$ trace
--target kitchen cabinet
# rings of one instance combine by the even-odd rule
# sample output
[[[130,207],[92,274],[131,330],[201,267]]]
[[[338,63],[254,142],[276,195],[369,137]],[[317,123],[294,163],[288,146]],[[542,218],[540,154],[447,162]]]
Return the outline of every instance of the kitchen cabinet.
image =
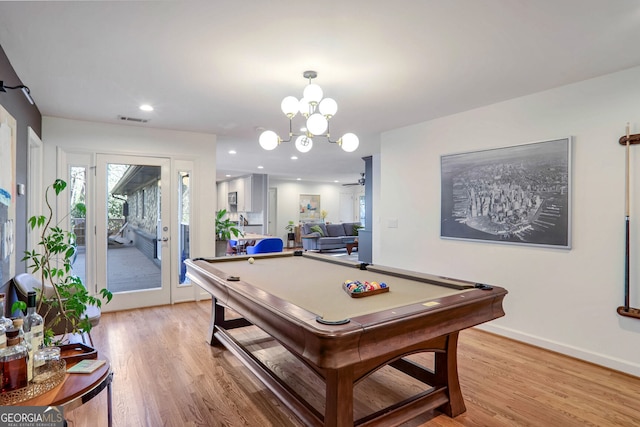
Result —
[[[266,209],[266,202],[265,198],[266,194],[266,175],[262,174],[253,174],[242,178],[243,195],[242,198],[238,192],[238,197],[239,201],[238,208],[240,211],[251,212],[260,212]],[[243,202],[243,207],[239,204],[241,199]]]
[[[264,234],[263,231],[263,226],[261,225],[245,225],[247,226],[243,226],[243,231],[246,233],[260,234]]]
[[[266,210],[267,182],[267,176],[263,174],[253,174],[218,183],[218,205],[220,208],[224,206],[229,212],[228,193],[237,192],[237,212],[262,212]]]
[[[228,182],[224,181],[225,182],[220,182],[217,186],[217,202],[218,210],[225,209],[229,212],[228,197],[229,187]]]
[[[242,196],[239,195],[239,210],[247,212],[252,212],[252,182],[253,180],[251,175],[249,175],[240,179],[243,190]]]

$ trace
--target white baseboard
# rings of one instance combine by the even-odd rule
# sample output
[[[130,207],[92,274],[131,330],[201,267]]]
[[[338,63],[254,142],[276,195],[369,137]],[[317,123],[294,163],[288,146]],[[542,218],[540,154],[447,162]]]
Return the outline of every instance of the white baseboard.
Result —
[[[582,360],[634,376],[640,377],[640,364],[615,358],[602,354],[571,346],[561,343],[538,337],[505,327],[494,325],[483,324],[476,327],[477,328],[502,336],[549,350]]]
[[[204,300],[210,300],[212,295],[204,291],[201,292],[197,292],[195,296],[196,297],[190,296],[186,297],[177,299],[173,301],[173,304],[188,302],[196,302]]]

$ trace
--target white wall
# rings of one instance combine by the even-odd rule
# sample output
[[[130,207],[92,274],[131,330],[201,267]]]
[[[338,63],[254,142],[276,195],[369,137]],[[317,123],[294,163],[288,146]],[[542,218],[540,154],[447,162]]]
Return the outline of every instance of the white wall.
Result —
[[[156,129],[144,127],[107,124],[47,117],[43,117],[42,127],[45,163],[44,184],[52,183],[59,173],[55,161],[61,150],[65,152],[133,155],[165,157],[171,159],[173,173],[177,161],[192,161],[194,166],[193,174],[190,181],[192,198],[190,233],[192,257],[215,255],[214,222],[216,206],[216,139],[216,135]],[[179,296],[173,300],[193,299],[194,292],[187,295]]]
[[[379,199],[374,220],[374,262],[501,286],[510,291],[505,300],[506,316],[487,325],[489,330],[632,374],[640,376],[640,320],[619,316],[615,309],[624,303],[624,169],[625,148],[618,143],[627,122],[631,122],[631,134],[640,132],[640,67],[400,129],[382,135]],[[440,239],[440,155],[555,139],[573,136],[572,248],[568,250]],[[640,254],[640,185],[635,184],[640,174],[640,146],[632,147],[631,272],[631,306],[640,307],[640,275],[637,261]],[[398,228],[388,228],[389,221],[398,219]]]
[[[279,237],[282,237],[286,243],[287,232],[285,228],[289,220],[293,220],[297,225],[299,221],[299,208],[300,194],[316,194],[320,195],[320,206],[321,210],[325,210],[329,213],[325,221],[334,223],[341,222],[356,221],[356,219],[350,219],[340,218],[340,193],[347,193],[352,194],[354,198],[354,214],[357,218],[358,213],[357,206],[358,195],[363,194],[364,190],[362,186],[342,186],[341,184],[321,183],[312,183],[300,181],[289,181],[270,178],[268,187],[277,189],[277,224],[276,229]]]

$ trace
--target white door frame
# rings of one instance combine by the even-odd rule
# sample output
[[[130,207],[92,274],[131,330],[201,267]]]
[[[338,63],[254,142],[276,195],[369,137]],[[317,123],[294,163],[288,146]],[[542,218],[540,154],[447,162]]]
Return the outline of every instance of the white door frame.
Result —
[[[27,151],[28,163],[27,194],[27,218],[43,214],[42,208],[43,204],[43,145],[41,140],[32,128],[28,126],[28,153]],[[37,231],[27,227],[27,250],[31,251],[38,246],[39,238]]]
[[[277,226],[278,222],[277,209],[277,188],[273,187],[268,189],[268,214],[266,232],[268,235],[277,236],[278,234]]]
[[[192,255],[194,248],[193,241],[197,238],[197,234],[193,231],[197,225],[197,219],[195,215],[197,202],[194,196],[194,185],[198,181],[195,171],[194,161],[189,160],[174,160],[171,174],[172,176],[172,183],[176,184],[172,193],[171,202],[171,211],[173,215],[173,220],[172,224],[175,238],[171,239],[172,256],[170,261],[171,263],[171,304],[187,301],[200,300],[200,292],[204,292],[199,286],[195,286],[190,281],[180,284],[179,278],[181,267],[181,254],[179,250],[180,243],[178,239],[181,220],[178,216],[180,202],[178,199],[179,193],[176,180],[180,178],[179,176],[180,172],[188,172],[190,179],[189,221],[190,237],[190,251]]]

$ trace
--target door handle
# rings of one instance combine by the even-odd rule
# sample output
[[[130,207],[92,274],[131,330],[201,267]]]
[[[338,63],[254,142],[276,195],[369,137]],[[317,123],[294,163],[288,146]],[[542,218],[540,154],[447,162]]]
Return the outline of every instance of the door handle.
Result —
[[[167,237],[162,237],[164,238],[159,239],[161,238],[155,239],[159,242],[166,242],[170,239]]]

